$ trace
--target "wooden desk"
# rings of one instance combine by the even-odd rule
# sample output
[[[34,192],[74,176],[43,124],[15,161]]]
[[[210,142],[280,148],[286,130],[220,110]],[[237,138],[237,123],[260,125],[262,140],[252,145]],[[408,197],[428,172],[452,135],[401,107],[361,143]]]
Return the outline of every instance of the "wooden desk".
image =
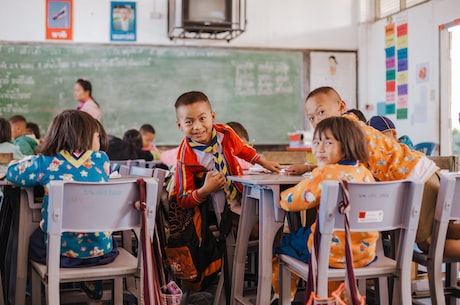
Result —
[[[305,177],[301,176],[288,176],[281,174],[261,174],[257,175],[229,176],[229,179],[243,184],[242,208],[238,230],[233,268],[233,272],[231,296],[231,304],[252,304],[250,298],[243,296],[243,291],[246,255],[250,232],[252,227],[259,221],[259,269],[256,305],[265,305],[270,304],[271,294],[272,262],[272,257],[273,243],[278,230],[283,226],[285,213],[279,206],[280,190],[281,185],[289,186],[294,185],[301,181]]]

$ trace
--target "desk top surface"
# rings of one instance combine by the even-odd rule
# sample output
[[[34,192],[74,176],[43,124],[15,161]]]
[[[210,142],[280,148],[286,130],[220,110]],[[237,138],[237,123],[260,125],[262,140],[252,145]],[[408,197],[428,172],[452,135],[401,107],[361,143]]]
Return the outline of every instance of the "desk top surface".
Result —
[[[304,179],[305,177],[298,175],[291,175],[277,174],[247,174],[239,176],[229,176],[228,179],[244,184],[265,185],[271,185],[276,184],[280,185],[287,184],[296,184]]]

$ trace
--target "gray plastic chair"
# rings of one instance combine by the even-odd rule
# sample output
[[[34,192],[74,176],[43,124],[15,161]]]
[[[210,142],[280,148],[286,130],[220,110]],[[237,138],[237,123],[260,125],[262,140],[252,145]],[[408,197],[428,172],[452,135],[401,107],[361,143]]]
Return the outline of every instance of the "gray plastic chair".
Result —
[[[119,254],[113,262],[105,265],[83,268],[59,268],[61,236],[62,232],[95,232],[133,230],[138,231],[141,225],[141,213],[133,207],[133,203],[139,199],[138,186],[134,180],[96,183],[52,181],[49,187],[47,264],[44,265],[31,261],[32,271],[32,304],[36,305],[41,304],[41,281],[45,286],[46,304],[61,304],[59,283],[110,279],[114,279],[114,304],[123,305],[123,277],[139,276],[141,266],[141,254],[137,258],[123,248],[118,248]],[[155,178],[145,178],[147,197],[147,211],[149,226],[153,231],[158,193],[158,184]],[[139,242],[138,247],[144,246]]]
[[[349,183],[349,188],[351,207],[349,215],[350,228],[352,232],[400,230],[398,246],[396,251],[396,259],[387,258],[384,254],[380,240],[377,246],[377,260],[368,266],[354,269],[355,277],[359,279],[379,278],[380,304],[388,304],[387,277],[395,277],[392,304],[411,304],[411,280],[410,276],[412,255],[419,215],[423,188],[423,183],[405,180],[403,181],[367,183]],[[330,246],[334,230],[344,230],[343,217],[338,211],[337,205],[342,199],[341,191],[337,181],[324,181],[319,211],[321,239],[318,258],[318,280],[316,293],[321,297],[327,297],[328,280],[344,281],[346,269],[339,269],[329,268]],[[290,276],[292,271],[304,279],[308,279],[308,265],[292,257],[285,255],[280,255],[280,304],[290,304]],[[364,295],[366,291],[359,291]],[[363,212],[368,217],[363,217]]]
[[[413,261],[421,265],[426,266],[427,270],[430,290],[431,301],[433,305],[442,305],[446,304],[445,298],[456,291],[457,296],[460,292],[460,287],[457,286],[457,279],[458,275],[457,268],[457,260],[443,258],[444,247],[449,220],[460,220],[460,174],[445,173],[441,175],[440,186],[437,198],[435,217],[432,232],[432,240],[428,253],[422,253],[414,251]],[[446,276],[446,289],[444,289],[442,274],[442,263],[447,261],[446,268],[451,273],[451,277]],[[456,304],[455,298],[451,298],[452,304]]]

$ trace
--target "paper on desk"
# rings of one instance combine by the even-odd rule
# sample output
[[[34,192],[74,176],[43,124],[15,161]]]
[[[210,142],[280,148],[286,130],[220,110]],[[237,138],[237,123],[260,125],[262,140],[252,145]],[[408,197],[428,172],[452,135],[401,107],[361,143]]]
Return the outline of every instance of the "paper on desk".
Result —
[[[114,179],[123,177],[121,175],[121,173],[120,175],[118,171],[115,171],[113,172],[109,175],[109,179]]]
[[[248,173],[251,174],[269,173],[271,172],[260,165],[258,164],[256,164],[254,165],[248,169]]]

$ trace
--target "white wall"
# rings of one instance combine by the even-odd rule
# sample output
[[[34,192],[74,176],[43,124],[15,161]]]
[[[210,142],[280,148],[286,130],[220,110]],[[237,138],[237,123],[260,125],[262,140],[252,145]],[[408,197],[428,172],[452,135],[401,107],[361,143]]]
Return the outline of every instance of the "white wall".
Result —
[[[229,43],[225,41],[214,41],[194,40],[170,41],[167,35],[167,0],[137,0],[137,24],[138,38],[136,43],[162,45],[174,44],[181,45],[215,45],[233,47],[289,48],[332,49],[356,50],[358,46],[357,30],[358,26],[356,15],[358,14],[357,1],[351,0],[330,0],[316,1],[294,0],[247,0],[247,27],[245,33]],[[38,42],[45,41],[45,0],[19,0],[9,1],[3,0],[0,7],[0,40],[13,41],[29,41]],[[74,43],[110,43],[109,35],[110,0],[73,0],[74,12]],[[158,19],[151,18],[151,11],[161,12],[162,17]]]
[[[395,122],[399,135],[407,134],[411,137],[414,143],[425,141],[433,141],[439,143],[439,109],[440,105],[439,98],[439,37],[438,26],[452,21],[460,17],[460,0],[433,0],[427,3],[417,6],[395,15],[396,19],[406,14],[408,22],[409,97],[408,120],[396,120],[395,114],[387,116]],[[376,103],[385,101],[385,39],[385,30],[386,20],[385,19],[369,24],[361,24],[360,29],[360,46],[359,51],[362,56],[359,65],[360,109],[366,104],[374,105],[374,109],[364,113],[369,117],[376,114]],[[430,69],[429,81],[425,83],[416,83],[416,66],[427,62]]]
[[[227,47],[243,47],[359,50],[359,93],[358,102],[361,109],[367,104],[374,105],[385,100],[385,70],[384,33],[385,19],[375,22],[361,23],[373,9],[366,0],[330,0],[316,1],[294,0],[247,0],[247,31],[229,43],[224,41],[188,40],[170,41],[166,34],[167,30],[166,17],[167,9],[166,0],[137,0],[138,35],[137,44],[171,45],[211,45]],[[439,142],[439,78],[438,26],[460,17],[460,0],[433,0],[396,15],[406,14],[409,26],[409,120],[396,120],[394,116],[388,116],[394,120],[400,134],[409,134],[415,143],[427,140]],[[14,41],[45,42],[45,0],[13,0],[0,3],[0,40]],[[74,0],[74,43],[110,43],[109,36],[110,0]],[[428,63],[430,67],[430,81],[422,85],[415,82],[415,67],[421,63]],[[163,17],[158,19],[150,18],[154,7]],[[371,111],[365,112],[367,117],[376,114],[376,107]]]

